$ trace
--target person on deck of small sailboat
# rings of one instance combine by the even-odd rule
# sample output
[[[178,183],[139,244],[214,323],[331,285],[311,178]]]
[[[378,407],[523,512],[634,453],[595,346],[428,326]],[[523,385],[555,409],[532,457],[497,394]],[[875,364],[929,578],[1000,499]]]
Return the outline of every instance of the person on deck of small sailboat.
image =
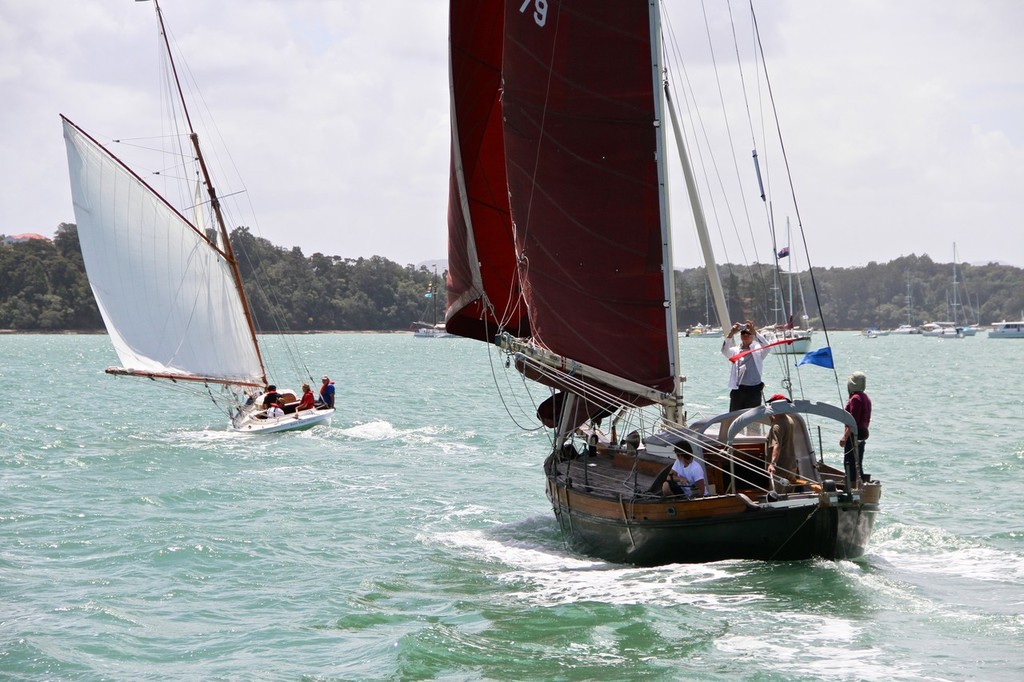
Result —
[[[277,386],[272,384],[267,386],[266,392],[262,402],[263,408],[269,408],[280,400],[280,394],[277,390]]]
[[[322,378],[322,385],[319,394],[319,403],[318,407],[321,409],[333,409],[335,402],[335,385],[326,374]]]
[[[310,386],[307,382],[302,385],[302,394],[300,402],[296,408],[297,412],[314,408],[315,398]]]

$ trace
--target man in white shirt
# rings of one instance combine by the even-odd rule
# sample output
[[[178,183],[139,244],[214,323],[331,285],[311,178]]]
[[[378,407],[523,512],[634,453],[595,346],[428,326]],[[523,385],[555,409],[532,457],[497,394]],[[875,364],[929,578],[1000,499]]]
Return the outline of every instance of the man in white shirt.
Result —
[[[694,459],[690,442],[682,441],[675,445],[676,460],[662,487],[662,496],[683,495],[688,499],[695,497],[704,497],[706,490],[705,472],[701,464]]]
[[[741,355],[731,366],[729,385],[730,390],[730,412],[737,410],[761,406],[763,385],[762,379],[763,359],[771,350],[765,337],[756,333],[756,327],[750,319],[744,324],[734,323],[722,345],[722,353],[727,358]],[[733,336],[740,334],[740,345],[734,345]]]

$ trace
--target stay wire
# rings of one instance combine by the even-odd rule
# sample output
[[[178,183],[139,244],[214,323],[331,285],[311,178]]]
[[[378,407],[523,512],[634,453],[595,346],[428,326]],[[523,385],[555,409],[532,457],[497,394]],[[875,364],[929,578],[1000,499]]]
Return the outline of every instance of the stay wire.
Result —
[[[782,133],[777,109],[764,55],[763,45],[760,36],[756,15],[753,6],[753,0],[749,0],[751,16],[753,21],[757,45],[764,67],[764,76],[777,132],[780,148],[793,203],[802,244],[808,261],[808,270],[813,288],[818,315],[826,341],[826,347],[831,348],[827,325],[823,314],[819,292],[807,245],[806,237],[796,195],[795,187]],[[842,395],[838,374],[833,357],[833,375],[840,403],[842,401]]]

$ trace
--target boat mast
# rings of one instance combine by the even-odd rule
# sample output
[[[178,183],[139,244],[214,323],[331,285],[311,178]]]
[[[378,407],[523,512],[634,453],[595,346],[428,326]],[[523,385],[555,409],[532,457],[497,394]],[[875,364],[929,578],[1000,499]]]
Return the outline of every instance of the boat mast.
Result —
[[[683,171],[690,204],[705,263],[707,280],[710,285],[714,303],[720,324],[724,330],[731,325],[731,321],[707,226],[706,220],[700,200],[693,172],[682,135],[682,128],[666,82],[664,88],[665,100],[670,114],[675,136],[675,140]]]
[[[437,268],[435,264],[433,268],[433,277],[431,285],[432,313],[432,326],[437,327]]]
[[[665,129],[663,124],[665,104],[663,79],[660,2],[654,0],[650,5],[650,16],[651,54],[656,134],[656,152],[661,222],[663,275],[669,367],[673,380],[673,393],[675,397],[675,404],[665,409],[665,420],[671,422],[681,421],[682,393],[682,379],[680,373],[679,345],[675,285],[667,188]]]
[[[198,136],[192,125],[186,101],[181,87],[158,0],[154,0],[159,25],[172,75],[189,131],[190,137],[216,219],[223,244],[223,254],[230,266],[237,291],[241,299],[243,310],[261,370],[263,385],[267,384],[266,371],[247,299],[242,282],[240,273],[223,217],[219,200],[217,196],[200,147]]]
[[[795,316],[793,282],[793,267],[792,267],[794,255],[791,246],[791,237],[790,220],[788,216],[786,220],[787,232],[787,248],[789,249],[787,253],[787,270],[789,306],[788,314],[789,316],[787,322],[792,329],[793,317]]]
[[[906,299],[907,307],[907,325],[912,327],[912,306],[911,283],[911,277],[909,271],[907,274],[907,292]]]
[[[957,325],[958,289],[957,274],[957,259],[956,246],[954,241],[953,246],[953,263],[952,267],[953,271],[953,287],[952,310],[952,323],[955,328]]]

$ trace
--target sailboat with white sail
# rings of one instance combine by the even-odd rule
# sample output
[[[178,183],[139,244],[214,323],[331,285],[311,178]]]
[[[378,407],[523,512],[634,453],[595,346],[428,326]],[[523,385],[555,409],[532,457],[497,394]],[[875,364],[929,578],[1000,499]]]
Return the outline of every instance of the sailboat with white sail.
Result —
[[[449,338],[453,336],[447,332],[443,323],[438,322],[438,299],[439,293],[437,267],[434,266],[432,280],[428,286],[428,290],[424,297],[429,298],[428,311],[431,313],[430,318],[431,322],[420,321],[414,322],[412,326],[414,330],[414,337],[419,338]]]
[[[913,316],[911,281],[910,273],[907,273],[907,281],[906,308],[907,322],[890,331],[894,335],[919,335],[921,332],[919,328],[912,324]]]
[[[770,343],[779,343],[775,351],[780,354],[803,355],[811,349],[813,330],[804,327],[809,320],[802,287],[798,275],[797,280],[803,312],[801,321],[795,321],[793,270],[792,261],[796,258],[791,248],[791,237],[789,221],[787,218],[787,245],[776,254],[776,265],[775,269],[776,281],[775,289],[776,295],[776,304],[783,313],[785,321],[776,320],[775,324],[763,328],[758,331]],[[783,257],[787,260],[788,305],[784,305],[784,300],[781,294],[781,281],[782,269],[780,264]]]
[[[960,301],[957,268],[956,244],[954,242],[953,247],[952,280],[951,301],[947,298],[947,305],[951,320],[930,322],[923,325],[921,329],[924,336],[946,339],[960,339],[976,335],[978,329],[969,325],[961,319],[960,309],[963,307]]]
[[[807,420],[814,419],[832,443],[846,427],[858,438],[857,423],[841,407],[799,398],[714,416],[689,417],[683,400],[669,213],[668,130],[673,132],[719,318],[730,320],[669,84],[662,45],[662,3],[638,0],[598,3],[581,0],[450,0],[451,146],[447,330],[458,335],[496,344],[526,385],[548,393],[536,412],[552,439],[544,467],[547,495],[564,538],[575,550],[611,561],[644,565],[736,559],[853,559],[864,554],[879,507],[882,485],[859,472],[855,460],[834,468],[816,451]],[[706,472],[703,494],[664,492],[675,460],[672,450],[689,449]],[[792,428],[784,471],[774,468],[766,427],[775,418]]]
[[[725,335],[721,326],[713,326],[711,323],[711,305],[710,300],[709,285],[706,278],[704,282],[706,310],[705,323],[700,323],[689,326],[683,335],[687,337],[700,338],[715,338],[720,339]]]
[[[970,303],[969,298],[966,294],[966,284],[962,276],[958,279],[956,242],[953,245],[953,290],[954,302],[953,306],[954,322],[954,326],[958,328],[963,337],[972,337],[977,335],[980,330],[979,325],[970,321],[969,317]],[[965,295],[961,296],[959,291],[960,285],[964,285]],[[961,314],[959,318],[957,316],[957,308],[959,308]]]
[[[330,423],[334,407],[300,401],[295,392],[268,386],[267,370],[222,209],[180,85],[159,3],[153,0],[175,95],[187,124],[187,135],[192,153],[182,155],[198,163],[198,183],[205,196],[195,207],[176,207],[86,131],[62,115],[77,230],[89,282],[121,366],[105,370],[110,374],[140,377],[205,395],[229,414],[231,430],[250,434],[295,430]],[[215,229],[205,230],[202,207],[211,210]]]

